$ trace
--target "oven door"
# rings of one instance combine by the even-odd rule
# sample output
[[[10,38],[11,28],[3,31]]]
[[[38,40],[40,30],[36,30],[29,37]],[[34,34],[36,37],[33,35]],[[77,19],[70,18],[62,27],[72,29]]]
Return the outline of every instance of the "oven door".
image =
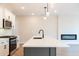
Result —
[[[77,40],[77,35],[75,34],[61,34],[61,40]]]
[[[10,52],[11,52],[16,49],[17,44],[16,39],[12,38],[11,37],[10,42],[9,46],[10,44],[9,48]]]

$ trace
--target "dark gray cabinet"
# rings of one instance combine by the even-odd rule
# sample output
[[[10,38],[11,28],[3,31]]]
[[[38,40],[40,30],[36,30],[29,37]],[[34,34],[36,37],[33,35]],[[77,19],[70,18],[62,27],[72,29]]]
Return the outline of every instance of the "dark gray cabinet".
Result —
[[[56,48],[43,47],[30,47],[26,48],[25,46],[24,51],[24,56],[56,56]]]

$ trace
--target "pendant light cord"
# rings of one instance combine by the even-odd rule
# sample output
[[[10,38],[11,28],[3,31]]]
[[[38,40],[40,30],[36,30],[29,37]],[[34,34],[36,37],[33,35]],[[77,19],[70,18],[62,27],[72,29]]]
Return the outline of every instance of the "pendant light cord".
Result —
[[[47,13],[48,11],[48,2],[47,4]]]
[[[45,17],[46,15],[46,14],[48,11],[48,2],[44,8],[45,10]]]
[[[44,7],[45,11],[45,17],[46,15],[46,8],[48,7]]]

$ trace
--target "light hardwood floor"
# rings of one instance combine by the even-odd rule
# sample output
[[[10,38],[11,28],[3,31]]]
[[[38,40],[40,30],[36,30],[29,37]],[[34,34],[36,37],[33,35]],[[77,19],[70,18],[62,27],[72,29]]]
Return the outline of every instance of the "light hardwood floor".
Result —
[[[23,56],[23,47],[21,45],[15,52],[12,56]]]

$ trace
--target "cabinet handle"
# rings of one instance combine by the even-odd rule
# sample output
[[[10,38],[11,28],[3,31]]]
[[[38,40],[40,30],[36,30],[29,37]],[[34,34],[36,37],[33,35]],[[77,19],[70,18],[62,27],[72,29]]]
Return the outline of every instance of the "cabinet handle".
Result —
[[[6,49],[6,45],[4,45],[4,49]]]

